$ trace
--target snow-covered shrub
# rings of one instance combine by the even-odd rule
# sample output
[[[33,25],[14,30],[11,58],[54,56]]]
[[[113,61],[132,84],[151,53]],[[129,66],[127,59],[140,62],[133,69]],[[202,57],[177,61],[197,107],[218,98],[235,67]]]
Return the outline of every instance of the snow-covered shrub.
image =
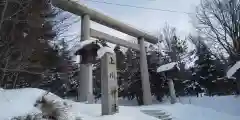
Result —
[[[44,118],[43,114],[41,113],[37,113],[39,114],[28,114],[24,116],[18,116],[11,119],[12,120],[52,120],[50,119]]]
[[[46,93],[38,99],[34,105],[37,108],[45,115],[50,116],[57,119],[58,120],[76,120],[76,116],[71,112],[72,105],[68,103],[68,102],[53,94],[46,92],[48,93]]]

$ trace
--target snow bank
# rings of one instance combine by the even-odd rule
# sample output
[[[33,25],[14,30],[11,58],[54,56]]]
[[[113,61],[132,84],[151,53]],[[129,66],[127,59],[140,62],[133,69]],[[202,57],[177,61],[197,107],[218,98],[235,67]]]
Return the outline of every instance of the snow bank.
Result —
[[[36,101],[36,99],[44,93],[44,91],[39,89],[29,88],[25,88],[25,89],[7,90],[1,90],[0,93],[0,120],[7,120],[13,117],[14,116],[19,116],[27,114],[33,112],[39,112],[39,110],[33,107],[33,106]]]
[[[162,64],[159,68],[158,66],[157,72],[162,72],[170,70],[174,68],[177,64],[177,62],[174,62],[170,63],[167,64],[163,65]]]
[[[227,77],[230,78],[235,74],[240,67],[240,61],[236,62],[227,72]]]
[[[215,110],[208,108],[199,107],[192,105],[185,104],[185,105],[178,103],[177,104],[169,105],[156,105],[140,107],[140,109],[145,110],[162,110],[166,111],[171,114],[174,119],[175,120],[240,120],[240,117],[236,116],[232,116],[224,113],[218,112],[215,111]]]
[[[202,96],[204,97],[182,97],[179,99],[180,103],[187,104],[191,104],[197,106],[209,108],[211,108],[219,112],[223,112],[231,115],[240,116],[239,112],[240,110],[240,106],[239,101],[240,103],[240,97],[230,96],[216,96],[212,97],[206,96]]]

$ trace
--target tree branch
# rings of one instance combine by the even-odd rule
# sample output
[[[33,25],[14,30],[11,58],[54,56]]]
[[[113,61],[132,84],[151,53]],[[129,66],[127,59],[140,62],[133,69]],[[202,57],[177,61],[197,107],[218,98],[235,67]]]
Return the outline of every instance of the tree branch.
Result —
[[[4,8],[3,9],[1,14],[0,25],[0,30],[1,32],[3,21],[4,23],[4,19],[5,13],[7,9],[8,4],[8,0],[5,0]]]

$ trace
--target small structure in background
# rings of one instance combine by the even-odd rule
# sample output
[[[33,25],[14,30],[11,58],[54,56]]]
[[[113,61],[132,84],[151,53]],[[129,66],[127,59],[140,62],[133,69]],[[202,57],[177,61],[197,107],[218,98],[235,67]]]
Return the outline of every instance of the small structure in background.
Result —
[[[226,75],[228,79],[235,79],[236,80],[236,81],[238,92],[237,94],[240,94],[240,81],[237,79],[235,78],[239,78],[240,76],[240,61],[238,61],[227,71]]]
[[[158,66],[157,72],[161,73],[160,72],[172,71],[173,69],[178,70],[180,69],[178,66],[177,62],[173,62],[171,63],[165,64],[160,66],[159,68]]]
[[[232,78],[240,68],[240,61],[237,62],[228,70],[226,74],[227,74],[227,78]]]
[[[177,62],[173,62],[171,63],[165,64],[160,66],[159,68],[158,66],[157,72],[162,73],[165,79],[168,80],[168,84],[170,93],[171,104],[173,104],[177,102],[177,98],[176,97],[174,85],[173,80],[173,78],[171,78],[172,74],[173,74],[179,71],[179,68]],[[168,78],[166,77],[167,75],[168,77]]]

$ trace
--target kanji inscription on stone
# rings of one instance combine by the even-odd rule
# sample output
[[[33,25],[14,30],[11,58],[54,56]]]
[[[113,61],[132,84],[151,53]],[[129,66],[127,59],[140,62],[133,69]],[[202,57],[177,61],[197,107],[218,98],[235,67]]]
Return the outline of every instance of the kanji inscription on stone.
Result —
[[[113,114],[117,112],[118,112],[118,90],[117,77],[116,62],[116,58],[115,54],[109,53],[105,53],[105,54],[101,61],[101,72],[102,79],[101,77],[102,98],[102,114],[104,115],[108,115]]]

